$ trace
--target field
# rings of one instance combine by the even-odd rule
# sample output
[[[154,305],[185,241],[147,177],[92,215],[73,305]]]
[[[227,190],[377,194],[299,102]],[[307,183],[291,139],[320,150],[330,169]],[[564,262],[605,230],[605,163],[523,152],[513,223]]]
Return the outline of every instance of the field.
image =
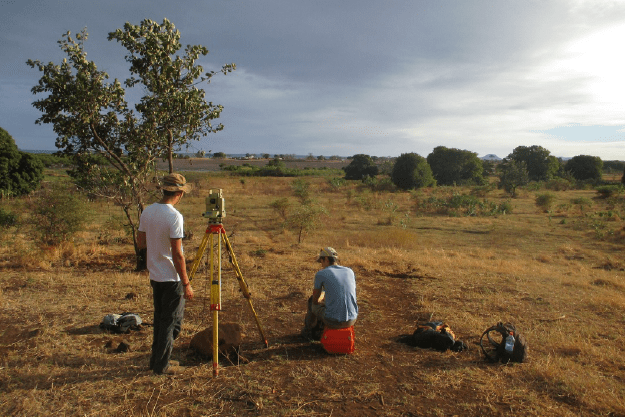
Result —
[[[293,190],[294,178],[242,178],[214,172],[189,172],[192,167],[178,166],[196,186],[179,204],[190,238],[183,242],[188,263],[192,262],[205,229],[204,200],[211,188],[223,188],[228,213],[223,223],[252,296],[252,301],[270,344],[265,348],[230,265],[224,256],[221,321],[241,323],[245,334],[240,361],[221,360],[219,377],[213,379],[211,359],[202,358],[188,346],[193,335],[210,326],[208,269],[203,266],[193,281],[196,298],[187,304],[183,331],[173,353],[187,371],[175,376],[154,376],[147,368],[151,342],[151,292],[147,273],[136,273],[132,240],[123,232],[121,210],[102,201],[91,202],[90,225],[69,243],[45,248],[29,243],[27,227],[4,235],[0,256],[0,414],[7,416],[597,416],[625,417],[625,291],[623,254],[625,205],[624,197],[600,198],[594,189],[558,191],[524,189],[512,200],[499,189],[480,190],[480,198],[496,204],[510,203],[512,213],[468,216],[462,210],[426,209],[417,203],[473,192],[468,187],[428,189],[415,193],[377,191],[354,181],[335,187],[324,177],[305,178],[312,197],[328,211],[299,241],[298,231],[287,227],[271,203],[287,197],[292,213],[300,203]],[[302,339],[300,333],[317,265],[313,260],[321,247],[330,245],[340,253],[340,262],[356,271],[360,312],[356,327],[356,353],[347,356],[326,354],[319,344]],[[513,322],[528,341],[529,353],[527,362],[504,365],[485,362],[478,345],[482,331],[499,321]],[[400,336],[413,333],[416,325],[431,320],[445,321],[470,349],[457,353],[414,348],[398,342]],[[147,324],[140,330],[121,335],[104,333],[98,325],[107,313],[137,312]],[[27,220],[29,199],[4,203]],[[548,192],[556,197],[549,209],[536,206],[536,196]]]

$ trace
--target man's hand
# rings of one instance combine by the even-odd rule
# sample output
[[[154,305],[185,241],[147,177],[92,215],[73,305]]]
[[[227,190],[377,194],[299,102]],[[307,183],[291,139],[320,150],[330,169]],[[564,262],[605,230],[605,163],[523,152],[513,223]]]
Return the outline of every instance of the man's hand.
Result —
[[[193,299],[194,293],[190,283],[188,285],[184,287],[184,298],[189,301]]]

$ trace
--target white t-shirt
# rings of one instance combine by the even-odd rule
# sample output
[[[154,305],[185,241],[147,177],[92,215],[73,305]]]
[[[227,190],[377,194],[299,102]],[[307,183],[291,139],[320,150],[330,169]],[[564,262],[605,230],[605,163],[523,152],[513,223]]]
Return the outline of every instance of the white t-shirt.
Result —
[[[181,238],[184,236],[183,227],[183,216],[170,204],[164,204],[156,203],[149,206],[142,212],[140,220],[139,231],[146,233],[147,251],[147,267],[149,271],[151,280],[160,282],[171,281],[179,281],[180,279],[173,264],[170,238]]]

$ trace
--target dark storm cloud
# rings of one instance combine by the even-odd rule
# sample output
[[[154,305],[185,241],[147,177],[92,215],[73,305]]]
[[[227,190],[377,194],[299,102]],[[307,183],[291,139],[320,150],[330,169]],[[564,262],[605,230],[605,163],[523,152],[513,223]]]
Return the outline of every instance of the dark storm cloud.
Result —
[[[570,148],[566,139],[540,134],[552,128],[570,124],[622,126],[623,103],[605,86],[620,82],[614,73],[601,73],[601,67],[610,67],[609,54],[620,51],[620,42],[604,37],[596,43],[606,49],[593,55],[597,67],[584,66],[582,57],[597,47],[572,48],[576,40],[619,25],[625,18],[625,6],[618,2],[456,1],[369,0],[357,1],[161,1],[130,1],[86,2],[82,0],[0,2],[0,56],[0,126],[8,130],[23,149],[53,148],[54,136],[49,127],[32,124],[39,114],[29,105],[35,98],[28,92],[40,74],[24,65],[28,58],[59,62],[63,58],[56,42],[67,29],[75,33],[86,26],[90,36],[86,46],[89,58],[113,77],[124,78],[127,70],[122,45],[106,40],[107,34],[128,21],[135,24],[147,18],[160,22],[166,17],[181,30],[183,44],[205,44],[211,53],[200,61],[208,69],[217,69],[225,63],[237,63],[237,72],[216,78],[206,89],[210,100],[225,105],[222,121],[227,129],[193,146],[235,152],[396,155],[413,151],[426,154],[437,145],[458,147],[481,153],[508,153],[516,146],[538,144],[553,146],[552,153],[584,152],[582,141]],[[622,148],[622,143],[601,141],[602,153]]]

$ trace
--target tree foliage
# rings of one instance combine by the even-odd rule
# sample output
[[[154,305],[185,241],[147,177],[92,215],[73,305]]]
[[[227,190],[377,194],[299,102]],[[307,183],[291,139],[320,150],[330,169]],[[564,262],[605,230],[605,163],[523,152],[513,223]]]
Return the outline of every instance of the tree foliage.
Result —
[[[518,162],[512,159],[503,162],[498,169],[500,170],[499,177],[500,181],[498,186],[513,196],[516,196],[517,187],[525,185],[529,183],[529,176],[525,161]]]
[[[378,173],[378,168],[374,161],[369,155],[362,154],[358,154],[353,156],[352,160],[349,165],[343,168],[345,172],[345,179],[350,180],[361,180],[367,177],[375,177]]]
[[[88,35],[85,28],[73,37],[68,31],[58,43],[67,57],[59,64],[29,60],[27,64],[43,73],[37,85],[32,88],[32,93],[46,95],[32,104],[43,113],[36,123],[51,124],[57,136],[56,145],[62,153],[73,157],[76,167],[72,174],[77,183],[91,194],[111,199],[123,208],[134,234],[143,207],[156,158],[165,157],[169,160],[169,172],[173,171],[174,151],[207,134],[221,130],[223,125],[212,126],[211,121],[219,117],[223,107],[205,100],[205,91],[196,87],[198,83],[209,82],[215,71],[203,74],[203,68],[195,63],[198,58],[209,53],[205,46],[187,46],[182,56],[176,55],[181,48],[180,33],[166,18],[161,24],[146,19],[138,25],[127,23],[122,28],[108,34],[108,39],[120,42],[127,50],[126,60],[130,65],[130,77],[124,81],[125,89],[119,80],[110,81],[107,73],[98,69],[95,63],[87,59],[85,45]],[[126,89],[138,88],[144,94],[132,108],[126,100]],[[108,162],[103,165],[95,162],[94,155],[103,155]],[[235,69],[234,63],[222,67],[221,72],[225,74]]]
[[[437,182],[438,185],[470,184],[477,185],[482,185],[484,182],[483,172],[484,170],[482,162],[474,152],[452,148],[447,148],[443,146],[437,146],[427,157],[427,161]]]
[[[13,196],[25,195],[38,188],[43,178],[43,164],[39,159],[27,153],[19,151],[12,136],[5,130],[0,127],[0,196],[4,197]]]
[[[585,155],[579,155],[570,159],[565,165],[565,170],[571,173],[576,180],[599,180],[602,178],[603,166],[603,162],[600,157]]]
[[[391,173],[391,180],[399,188],[406,190],[437,185],[435,180],[432,171],[426,159],[415,153],[406,153],[399,156],[396,160]]]
[[[520,146],[514,149],[512,153],[505,158],[504,162],[507,160],[513,160],[519,163],[524,162],[528,173],[529,181],[545,181],[550,179],[557,173],[560,166],[559,160],[554,156],[550,155],[550,151],[538,145],[534,145],[530,147]]]

